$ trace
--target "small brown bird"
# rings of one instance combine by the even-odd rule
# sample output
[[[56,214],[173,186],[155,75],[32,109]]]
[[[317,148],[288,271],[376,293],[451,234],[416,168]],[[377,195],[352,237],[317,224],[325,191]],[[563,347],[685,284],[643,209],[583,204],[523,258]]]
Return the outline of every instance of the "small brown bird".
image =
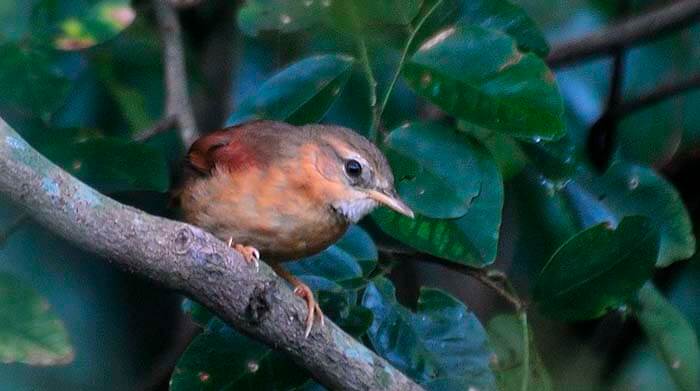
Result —
[[[255,121],[213,132],[201,138],[192,145],[187,156],[188,173],[180,193],[180,202],[186,221],[209,231],[242,253],[247,262],[256,264],[261,257],[281,276],[295,287],[294,292],[306,301],[308,308],[305,336],[309,334],[316,315],[323,322],[323,315],[309,288],[285,269],[279,262],[295,260],[320,252],[339,239],[351,224],[355,223],[380,204],[413,218],[413,212],[397,195],[391,170],[384,155],[368,140],[348,129],[336,126],[317,125],[295,126],[275,121]]]

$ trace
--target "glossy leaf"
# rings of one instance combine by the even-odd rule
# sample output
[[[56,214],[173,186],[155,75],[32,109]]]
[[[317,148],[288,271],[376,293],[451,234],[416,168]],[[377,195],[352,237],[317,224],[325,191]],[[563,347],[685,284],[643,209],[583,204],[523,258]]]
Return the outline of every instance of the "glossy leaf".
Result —
[[[368,334],[369,339],[375,351],[387,359],[393,365],[421,383],[425,383],[446,377],[461,378],[464,383],[482,390],[495,389],[495,380],[489,366],[490,351],[487,346],[486,333],[477,318],[461,303],[452,297],[436,289],[422,288],[418,302],[417,312],[413,313],[396,301],[394,288],[390,281],[380,277],[367,287],[362,304],[373,312],[374,320]]]
[[[700,350],[696,333],[681,313],[674,307],[649,282],[639,291],[638,300],[633,307],[635,314],[652,345],[664,362],[675,383],[679,390],[688,391],[700,389]]]
[[[47,157],[82,180],[104,192],[139,191],[151,191],[164,192],[169,189],[169,171],[164,157],[155,149],[149,146],[115,138],[103,138],[93,137],[81,138],[79,132],[70,137],[58,137],[62,141],[42,142],[35,143],[36,147]]]
[[[524,51],[531,51],[541,57],[545,56],[549,49],[545,37],[534,22],[521,7],[514,4],[507,0],[441,0],[438,5],[438,0],[425,0],[421,11],[426,12],[436,4],[437,6],[433,13],[426,21],[418,36],[419,42],[423,41],[428,37],[446,26],[460,22],[477,25],[481,27],[506,33],[515,39],[519,48]]]
[[[239,26],[244,33],[251,36],[255,36],[264,31],[270,31],[274,30],[286,33],[294,32],[303,29],[307,28],[321,21],[331,3],[329,0],[250,0],[245,3],[238,16],[238,22]]]
[[[424,42],[406,65],[403,74],[411,86],[420,94],[452,115],[480,126],[531,141],[559,139],[565,132],[562,119],[563,105],[553,75],[541,58],[531,53],[519,52],[512,38],[505,34],[472,25],[458,23],[440,31]]]
[[[602,177],[595,178],[588,176],[579,180],[588,192],[592,193],[592,198],[575,198],[581,202],[578,209],[592,209],[590,202],[598,203],[618,220],[627,215],[643,215],[649,217],[659,230],[661,240],[657,266],[662,267],[667,266],[675,261],[689,258],[695,253],[695,239],[690,218],[682,200],[673,186],[648,167],[622,162],[615,162]]]
[[[290,271],[299,276],[307,276],[322,277],[337,283],[350,280],[361,278],[374,268],[378,259],[377,250],[371,237],[361,228],[353,225],[340,240],[325,250],[317,254],[295,262],[291,262],[285,265]],[[363,269],[360,260],[365,265]]]
[[[476,126],[466,121],[458,121],[458,129],[472,136],[485,146],[493,157],[498,166],[504,181],[507,182],[523,170],[528,162],[527,158],[520,144],[513,138],[501,133],[496,132]]]
[[[63,103],[68,94],[70,85],[68,80],[55,65],[56,57],[48,52],[11,43],[0,43],[0,88],[4,91],[0,95],[0,108],[9,108],[23,113],[28,111],[36,114],[45,120]]]
[[[171,379],[170,390],[174,391],[213,390],[248,390],[257,391],[271,389],[290,389],[304,384],[308,378],[306,372],[299,368],[283,354],[240,334],[216,318],[205,331],[194,339],[176,365]]]
[[[22,363],[32,365],[49,365],[66,364],[73,360],[74,354],[65,328],[62,322],[50,309],[50,305],[33,289],[9,274],[0,273],[0,363]]]
[[[495,355],[492,365],[500,390],[520,390],[523,379],[524,361],[523,330],[520,319],[515,315],[499,315],[490,320],[487,326],[488,336]],[[551,380],[534,344],[532,337],[532,332],[528,327],[530,352],[528,366],[530,371],[529,376],[528,390],[535,391],[544,391],[554,389]]]
[[[452,186],[459,189],[461,180],[466,181],[470,188],[477,188],[477,193],[469,202],[465,213],[458,218],[448,219],[431,218],[418,213],[413,220],[381,207],[372,214],[373,218],[386,233],[410,246],[433,255],[471,266],[482,267],[494,262],[498,239],[503,201],[503,186],[498,167],[486,150],[463,135],[459,135],[448,129],[436,125],[414,124],[407,128],[394,131],[387,140],[387,154],[398,182],[397,187],[401,195],[416,212],[445,212],[441,203],[453,203],[460,198],[448,193]],[[442,194],[433,190],[439,183]],[[469,196],[473,193],[460,190],[461,194]],[[463,210],[452,208],[453,213]],[[479,182],[474,185],[474,178]]]
[[[420,8],[421,0],[386,0],[382,1],[370,0],[347,0],[354,2],[355,8],[361,20],[365,21],[369,24],[385,24],[408,25],[414,18],[417,14]]]
[[[652,276],[659,246],[659,237],[653,223],[647,218],[640,216],[630,216],[623,219],[615,229],[605,223],[594,226],[579,233],[563,244],[551,257],[538,276],[533,293],[533,297],[542,313],[562,320],[580,320],[600,317],[610,310],[616,309],[633,297],[641,286]]]
[[[289,66],[272,77],[262,84],[256,93],[249,96],[242,101],[238,109],[228,121],[229,125],[235,124],[254,119],[270,119],[284,121],[299,125],[316,122],[322,118],[340,93],[349,78],[354,61],[352,57],[344,55],[322,55],[307,58]]]
[[[492,178],[483,178],[487,173],[482,166],[491,163],[492,159],[488,152],[468,138],[454,130],[436,124],[426,123],[413,123],[393,130],[387,138],[384,145],[386,154],[394,170],[397,182],[396,186],[399,193],[415,212],[431,218],[457,218],[465,215],[480,192],[483,183]]]

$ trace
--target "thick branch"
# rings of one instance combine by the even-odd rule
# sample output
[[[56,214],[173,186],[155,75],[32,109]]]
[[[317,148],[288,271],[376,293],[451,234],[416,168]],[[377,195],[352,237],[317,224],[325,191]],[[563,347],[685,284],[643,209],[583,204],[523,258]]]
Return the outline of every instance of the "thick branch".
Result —
[[[244,333],[288,353],[295,362],[304,367],[321,383],[331,389],[356,390],[421,390],[419,386],[328,320],[324,327],[316,326],[308,338],[304,338],[305,305],[269,267],[261,265],[259,272],[245,263],[240,255],[209,234],[193,226],[150,215],[106,197],[76,179],[40,155],[0,118],[0,193],[22,206],[32,218],[67,240],[113,261],[124,269],[182,292],[203,304],[232,326]]]
[[[558,45],[553,47],[547,59],[550,66],[557,67],[568,65],[588,58],[611,54],[618,47],[632,45],[653,37],[657,37],[661,34],[684,27],[696,20],[700,17],[700,0],[686,0],[670,4],[660,9],[641,15],[629,18],[602,30],[581,38]]]
[[[197,139],[198,134],[194,115],[188,92],[185,53],[183,46],[181,27],[176,12],[168,0],[153,0],[153,4],[163,48],[163,60],[166,92],[165,117],[175,118],[183,142],[187,148]]]

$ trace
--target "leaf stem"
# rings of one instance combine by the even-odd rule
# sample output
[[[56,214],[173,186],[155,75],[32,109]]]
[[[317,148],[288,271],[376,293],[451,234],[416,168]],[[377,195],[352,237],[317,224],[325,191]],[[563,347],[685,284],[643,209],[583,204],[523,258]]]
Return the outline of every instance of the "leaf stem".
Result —
[[[438,0],[418,22],[411,32],[402,51],[401,57],[398,64],[391,81],[383,97],[378,113],[378,119],[380,120],[385,110],[392,92],[397,82],[406,60],[409,51],[418,32],[422,27],[425,22],[442,3],[445,0]]]
[[[364,35],[358,34],[358,46],[361,64],[362,64],[365,75],[367,79],[369,90],[369,102],[371,113],[371,121],[368,136],[369,140],[375,143],[377,142],[378,135],[379,115],[377,104],[377,82],[371,67],[366,42]]]
[[[518,317],[521,323],[522,330],[523,346],[523,373],[521,387],[521,391],[527,391],[529,385],[530,369],[530,357],[529,335],[527,314],[526,310],[523,308],[518,311]]]

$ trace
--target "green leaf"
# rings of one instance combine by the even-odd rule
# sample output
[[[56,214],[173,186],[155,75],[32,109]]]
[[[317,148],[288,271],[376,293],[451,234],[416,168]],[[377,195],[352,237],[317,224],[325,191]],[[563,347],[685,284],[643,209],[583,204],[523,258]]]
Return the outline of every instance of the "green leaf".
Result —
[[[423,6],[423,12],[430,9],[439,1],[436,9],[426,21],[418,36],[421,42],[441,29],[459,22],[467,24],[477,25],[481,27],[506,33],[516,40],[518,47],[524,51],[531,51],[541,57],[545,57],[549,50],[548,45],[544,36],[533,21],[522,8],[506,0],[425,0]]]
[[[217,390],[256,391],[273,389],[278,390],[291,389],[305,383],[309,377],[306,372],[298,367],[284,354],[240,334],[216,318],[205,331],[194,339],[178,362],[173,372],[170,387],[170,391]]]
[[[287,264],[288,270],[299,276],[310,276],[321,277],[337,283],[361,278],[374,269],[378,258],[377,250],[371,237],[361,228],[357,226],[352,226],[339,241],[325,250],[317,254],[298,261]],[[366,266],[361,266],[360,261]]]
[[[661,357],[679,390],[689,391],[700,389],[700,350],[697,337],[693,329],[685,317],[660,294],[650,282],[639,291],[638,300],[633,307],[636,315],[644,331],[654,348]]]
[[[336,246],[355,258],[360,265],[364,276],[366,276],[373,271],[376,266],[378,258],[378,251],[372,238],[368,233],[357,225],[352,225],[340,240],[333,245]]]
[[[79,133],[69,129],[68,133],[74,133],[73,137],[59,137],[55,140],[34,143],[38,150],[54,162],[82,180],[104,192],[139,191],[149,191],[164,192],[169,189],[169,171],[163,155],[156,149],[149,146],[115,138],[81,137]]]
[[[488,336],[495,355],[492,367],[501,390],[520,390],[523,379],[524,360],[523,331],[521,323],[517,315],[498,315],[490,320],[487,326]],[[528,328],[530,350],[529,355],[529,376],[528,391],[544,391],[553,389],[552,382],[532,340],[532,331]]]
[[[323,117],[342,90],[350,76],[354,60],[351,56],[337,54],[310,57],[291,65],[278,73],[263,83],[256,93],[245,98],[238,109],[228,121],[229,125],[235,124],[254,119],[269,119],[283,121],[299,125],[317,122]]]
[[[492,164],[492,158],[484,149],[464,135],[452,129],[430,123],[411,123],[396,129],[390,133],[384,144],[385,152],[394,170],[397,181],[396,187],[403,199],[418,213],[430,218],[457,218],[465,215],[480,192],[483,183],[493,178],[483,178],[487,173],[483,166]]]
[[[64,326],[58,317],[51,311],[48,303],[34,290],[9,274],[0,273],[0,363],[22,363],[32,365],[54,365],[70,363],[73,359],[74,354]]]
[[[647,217],[631,216],[623,219],[615,230],[605,223],[594,226],[579,233],[567,241],[555,252],[541,271],[534,288],[533,297],[542,313],[549,316],[565,320],[579,320],[597,318],[627,302],[652,275],[659,248],[659,237],[653,223]]]
[[[690,218],[682,200],[674,187],[648,167],[622,162],[615,162],[603,176],[595,178],[590,176],[579,179],[587,191],[593,194],[593,197],[584,198],[576,197],[584,202],[577,207],[580,209],[591,209],[590,201],[598,203],[618,219],[628,215],[643,215],[649,217],[657,227],[660,233],[660,247],[657,262],[657,267],[665,267],[678,260],[688,259],[695,253],[695,239]]]
[[[9,43],[0,43],[0,86],[2,86],[2,94],[0,94],[0,108],[8,108],[21,113],[29,112],[34,113],[46,121],[52,113],[62,105],[69,92],[70,83],[55,65],[56,57],[49,52]]]
[[[290,33],[305,29],[322,21],[331,3],[329,0],[250,0],[245,3],[238,16],[238,23],[241,30],[246,34],[253,37],[262,32],[275,30],[284,33]]]
[[[371,215],[386,233],[412,247],[439,257],[475,267],[483,267],[493,262],[496,254],[503,202],[503,185],[497,165],[486,150],[465,136],[435,125],[413,124],[407,128],[394,130],[387,141],[387,154],[398,179],[397,186],[400,194],[417,213],[415,219],[408,218],[381,207]],[[425,216],[422,212],[445,212],[442,202],[459,206],[450,211],[462,213],[462,206],[455,202],[459,197],[449,193],[450,187],[459,188],[462,180],[467,182],[466,187],[477,189],[477,193],[470,199],[465,213],[458,218],[438,219]],[[460,190],[460,194],[469,197],[471,192]],[[435,192],[433,187],[439,185],[442,193]]]
[[[349,0],[354,3],[359,19],[368,24],[383,24],[408,25],[418,13],[421,4],[421,0],[385,0],[381,1],[371,0]]]
[[[507,182],[521,172],[526,166],[528,161],[520,144],[513,138],[504,134],[485,129],[465,121],[458,121],[458,129],[470,135],[475,138],[486,147],[496,162],[503,178],[504,182]]]
[[[563,105],[553,75],[541,58],[531,53],[520,52],[511,37],[502,33],[472,25],[459,23],[442,30],[424,42],[406,65],[403,74],[409,83],[417,92],[449,113],[477,125],[531,141],[560,139],[565,133],[562,117]]]
[[[473,313],[469,312],[465,306],[454,298],[436,289],[421,288],[417,311],[415,315],[396,301],[394,288],[390,281],[380,277],[367,287],[362,304],[374,313],[374,320],[368,334],[369,339],[375,351],[409,376],[421,383],[448,377],[460,378],[470,386],[483,390],[495,389],[495,379],[489,367],[490,354],[485,331]]]

